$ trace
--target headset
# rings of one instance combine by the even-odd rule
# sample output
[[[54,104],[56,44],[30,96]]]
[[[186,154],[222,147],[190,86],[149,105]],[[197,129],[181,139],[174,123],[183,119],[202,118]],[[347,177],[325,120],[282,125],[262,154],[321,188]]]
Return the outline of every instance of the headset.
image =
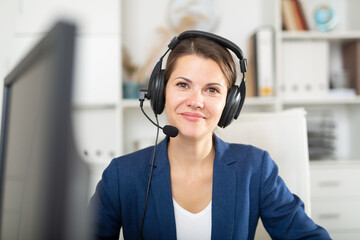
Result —
[[[165,71],[162,67],[162,62],[164,57],[169,51],[174,49],[180,41],[189,38],[193,38],[202,37],[211,40],[232,51],[238,58],[240,62],[240,70],[242,74],[242,79],[240,85],[238,86],[234,84],[228,91],[226,103],[217,126],[224,128],[230,124],[233,119],[237,119],[243,106],[246,93],[246,86],[245,73],[247,70],[247,61],[244,57],[242,50],[234,43],[220,36],[207,32],[195,30],[190,30],[184,32],[179,35],[174,37],[169,44],[167,50],[156,64],[150,76],[148,87],[145,97],[150,100],[150,104],[153,111],[156,115],[163,112],[165,105]]]

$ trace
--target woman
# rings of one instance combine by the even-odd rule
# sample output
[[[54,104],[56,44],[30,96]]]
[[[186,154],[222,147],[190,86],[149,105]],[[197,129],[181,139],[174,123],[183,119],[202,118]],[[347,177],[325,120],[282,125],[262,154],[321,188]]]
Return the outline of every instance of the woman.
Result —
[[[125,239],[137,239],[141,232],[144,239],[253,239],[260,216],[266,229],[274,239],[331,239],[324,229],[317,225],[305,214],[302,201],[295,195],[291,194],[279,176],[277,166],[266,152],[252,146],[226,143],[215,136],[213,132],[222,118],[224,109],[228,108],[230,91],[236,84],[236,67],[232,57],[228,50],[228,41],[224,40],[226,48],[205,33],[197,35],[190,34],[174,44],[168,58],[164,75],[165,87],[165,110],[168,122],[179,130],[178,136],[172,138],[166,137],[157,147],[148,200],[142,226],[142,218],[154,147],[147,148],[131,154],[114,159],[104,173],[90,204],[98,207],[97,230],[97,239],[117,239],[122,226]],[[242,101],[235,100],[236,104],[241,105]],[[154,101],[162,101],[160,96]],[[154,112],[162,113],[161,109]],[[214,35],[215,40],[219,37]]]

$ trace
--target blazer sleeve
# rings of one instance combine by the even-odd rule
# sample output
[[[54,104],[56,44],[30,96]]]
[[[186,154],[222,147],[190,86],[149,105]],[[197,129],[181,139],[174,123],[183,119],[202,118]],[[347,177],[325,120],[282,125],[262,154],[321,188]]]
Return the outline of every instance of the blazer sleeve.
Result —
[[[325,229],[315,224],[307,215],[304,210],[304,205],[297,195],[292,194],[278,174],[278,167],[267,152],[264,152],[262,164],[262,170],[260,194],[260,216],[267,231],[273,239],[331,239],[329,235]]]
[[[94,231],[95,239],[107,240],[114,239],[118,240],[121,226],[122,225],[121,220],[120,205],[118,176],[117,165],[116,159],[114,159],[106,169],[103,173],[101,181],[97,185],[95,193],[90,201],[90,207],[93,212],[94,218]]]

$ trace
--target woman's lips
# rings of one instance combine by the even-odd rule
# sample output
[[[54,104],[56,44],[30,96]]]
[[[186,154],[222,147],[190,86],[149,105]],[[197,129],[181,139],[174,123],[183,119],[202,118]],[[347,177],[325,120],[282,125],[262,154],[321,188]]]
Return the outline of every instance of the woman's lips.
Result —
[[[180,114],[186,119],[192,121],[199,121],[205,119],[205,118],[202,114],[189,112],[184,112]]]

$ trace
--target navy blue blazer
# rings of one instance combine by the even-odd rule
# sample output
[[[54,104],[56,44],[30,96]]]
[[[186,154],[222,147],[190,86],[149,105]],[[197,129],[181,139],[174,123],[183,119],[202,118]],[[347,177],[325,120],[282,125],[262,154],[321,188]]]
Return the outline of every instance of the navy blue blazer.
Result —
[[[211,239],[253,239],[258,222],[260,216],[266,229],[273,239],[330,239],[326,230],[316,224],[305,214],[303,202],[289,191],[282,179],[278,175],[278,168],[267,152],[252,146],[246,145],[225,143],[214,135],[215,153],[213,172],[212,213],[212,222]],[[96,233],[97,239],[118,239],[120,229],[122,226],[125,239],[137,239],[141,220],[153,151],[153,146],[115,159],[114,158],[103,174],[102,179],[98,184],[95,193],[90,202],[90,205],[97,208],[96,215]],[[170,178],[170,169],[167,151],[167,144],[168,140],[166,137],[157,147],[156,156],[143,230],[143,239],[167,240],[176,239],[176,229],[172,196]]]

